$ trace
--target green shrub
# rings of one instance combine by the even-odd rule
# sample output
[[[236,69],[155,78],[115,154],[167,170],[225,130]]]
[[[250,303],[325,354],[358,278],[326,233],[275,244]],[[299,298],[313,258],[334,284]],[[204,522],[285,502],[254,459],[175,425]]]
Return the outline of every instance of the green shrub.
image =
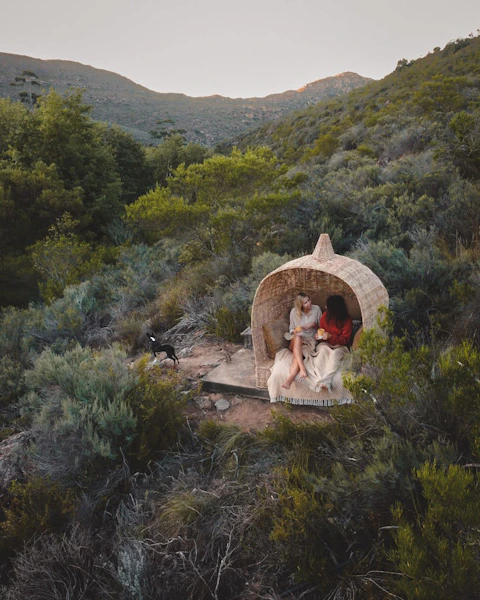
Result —
[[[36,329],[42,324],[42,315],[40,310],[33,309],[23,310],[12,307],[9,307],[0,311],[0,355],[7,356],[12,360],[21,364],[24,368],[30,364],[31,352],[39,345],[35,337]]]
[[[123,394],[134,385],[135,377],[127,365],[125,353],[117,344],[106,350],[98,351],[78,346],[60,356],[55,354],[49,349],[45,350],[36,360],[34,368],[26,373],[27,384],[31,389],[38,390],[46,389],[50,386],[58,386],[63,393],[82,402],[91,404],[96,400],[104,405],[118,394]]]
[[[327,158],[331,157],[335,152],[339,145],[339,141],[337,137],[331,133],[327,133],[318,137],[313,147],[309,152],[308,157],[312,157],[318,155]]]
[[[75,498],[72,490],[63,488],[58,484],[46,478],[36,477],[24,483],[12,482],[8,489],[9,495],[8,503],[2,507],[4,520],[0,524],[0,553],[6,558],[23,548],[24,544],[28,543],[34,535],[45,532],[52,532],[61,531],[72,517],[76,506]]]
[[[240,342],[241,340],[240,334],[248,324],[250,319],[248,313],[242,310],[231,310],[226,307],[221,307],[215,312],[214,317],[215,322],[211,330],[216,337],[232,342]]]
[[[323,506],[321,499],[314,493],[313,486],[308,484],[308,472],[298,466],[286,469],[278,474],[275,486],[278,494],[278,508],[273,517],[273,527],[271,533],[271,538],[276,544],[276,550],[281,556],[291,572],[295,573],[297,581],[323,582],[327,590],[328,586],[327,558],[325,550],[326,534],[325,528],[330,528],[327,520],[328,512]]]
[[[5,427],[0,425],[0,442],[1,442],[8,438],[16,433],[15,429],[9,427]]]
[[[394,589],[409,600],[449,600],[453,598],[466,600],[477,597],[480,568],[477,549],[480,542],[480,514],[478,510],[478,481],[474,475],[459,465],[451,465],[445,470],[432,463],[426,463],[413,473],[421,486],[424,501],[417,504],[416,514],[410,516],[398,503],[392,511],[398,529],[392,529],[395,547],[389,554],[395,570],[403,575],[392,582]],[[425,511],[420,507],[426,502]]]
[[[202,512],[208,504],[210,499],[190,491],[184,491],[171,495],[162,506],[160,516],[156,519],[155,526],[162,530],[163,534],[169,537],[174,537],[180,535],[188,526],[192,524],[198,519],[202,517]]]
[[[435,384],[443,418],[443,426],[451,432],[459,445],[471,453],[476,460],[480,459],[480,382],[478,378],[480,370],[480,351],[472,346],[471,342],[465,341],[458,346],[449,349],[441,354],[438,361],[438,372]],[[468,440],[468,446],[464,443]]]
[[[69,285],[63,289],[63,296],[55,300],[48,306],[43,307],[43,326],[36,331],[53,351],[59,354],[73,348],[76,344],[86,342],[87,332],[96,309],[96,304],[91,283],[87,281],[76,285]]]
[[[190,291],[187,283],[180,279],[173,281],[162,294],[159,300],[159,312],[166,329],[169,329],[175,325],[183,315],[183,302],[190,296]]]
[[[128,367],[125,353],[117,345],[101,352],[77,346],[60,357],[49,350],[44,351],[36,361],[34,369],[26,373],[25,377],[30,393],[26,395],[22,403],[22,413],[29,417],[35,431],[36,448],[35,462],[40,471],[56,478],[70,480],[75,478],[88,462],[100,458],[107,460],[117,460],[120,456],[120,451],[130,443],[136,427],[136,419],[125,397],[135,384],[137,375]]]
[[[168,283],[162,291],[159,298],[159,312],[166,329],[173,327],[185,313],[189,302],[206,295],[221,282],[225,280],[225,275],[231,271],[231,267],[227,258],[220,256],[207,261],[187,265],[177,276]]]
[[[364,367],[363,374],[346,383],[357,399],[373,399],[382,416],[395,431],[400,432],[411,440],[421,440],[423,445],[426,439],[434,439],[434,431],[441,432],[467,456],[476,460],[480,454],[480,385],[477,375],[480,368],[480,352],[469,342],[465,341],[460,345],[435,353],[436,348],[421,345],[417,348],[406,349],[406,339],[391,336],[391,316],[381,322],[390,335],[381,335],[373,330],[365,331],[359,345],[359,351]]]
[[[284,417],[276,419],[274,426],[261,435],[287,450],[287,463],[277,467],[274,485],[279,501],[273,516],[272,539],[277,543],[276,550],[301,581],[308,581],[319,586],[325,594],[351,575],[356,588],[363,586],[361,564],[378,540],[378,528],[390,517],[389,507],[394,500],[400,498],[407,502],[411,494],[411,467],[421,463],[413,444],[400,442],[395,434],[385,426],[380,415],[371,407],[359,406],[339,407],[334,412],[334,421],[323,424],[294,423]],[[338,564],[345,565],[339,574]]]
[[[127,350],[129,354],[133,354],[139,350],[141,346],[139,341],[144,333],[144,324],[145,316],[140,310],[133,310],[133,311],[126,313],[117,319],[115,326],[115,337]]]
[[[130,449],[132,459],[144,465],[162,451],[170,449],[178,439],[179,433],[184,422],[183,412],[189,395],[185,391],[185,383],[181,375],[175,371],[164,369],[157,365],[148,366],[148,357],[146,356],[139,361],[137,368],[138,382],[127,395],[126,400],[136,420],[135,438]]]
[[[132,310],[142,308],[146,303],[156,300],[159,284],[171,278],[178,269],[178,253],[174,246],[170,247],[162,243],[149,247],[141,244],[122,249],[115,267],[111,268],[94,282],[98,287],[98,293],[99,299],[103,300],[103,308],[113,315],[123,314]]]
[[[367,145],[365,144],[361,144],[357,146],[356,150],[361,156],[368,157],[372,158],[376,156],[376,154],[374,150]]]
[[[19,398],[25,390],[23,373],[24,371],[23,366],[18,362],[13,360],[8,356],[3,356],[0,360],[0,408],[3,408]]]

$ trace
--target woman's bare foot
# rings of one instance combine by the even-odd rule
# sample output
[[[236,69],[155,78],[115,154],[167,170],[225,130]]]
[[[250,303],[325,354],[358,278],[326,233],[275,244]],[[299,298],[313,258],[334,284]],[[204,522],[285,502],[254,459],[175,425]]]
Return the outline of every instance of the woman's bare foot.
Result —
[[[306,370],[301,370],[299,373],[299,377],[303,379],[303,378],[307,378],[308,374],[307,374]]]
[[[288,378],[282,385],[282,388],[287,389],[289,389],[293,380],[293,379]]]
[[[329,390],[326,384],[321,384],[320,387],[321,390],[324,391],[329,391]]]

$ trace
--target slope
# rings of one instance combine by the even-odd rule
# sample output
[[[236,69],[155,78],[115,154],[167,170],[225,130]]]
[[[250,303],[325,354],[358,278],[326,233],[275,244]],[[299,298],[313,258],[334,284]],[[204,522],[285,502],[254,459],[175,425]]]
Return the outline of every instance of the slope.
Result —
[[[379,130],[385,127],[388,131],[388,122],[397,131],[414,119],[418,122],[433,119],[437,116],[443,120],[457,110],[478,106],[478,90],[480,71],[480,37],[452,41],[442,50],[437,47],[425,57],[412,61],[400,60],[395,71],[380,81],[374,81],[338,99],[328,100],[263,126],[257,130],[239,136],[224,145],[223,150],[234,145],[243,148],[253,145],[266,145],[275,150],[279,156],[293,163],[306,160],[315,156],[328,158],[337,149],[351,150],[365,141],[369,142],[375,155],[382,159],[388,158],[389,150],[385,141],[378,138]],[[459,77],[467,77],[466,80],[452,81]],[[458,95],[463,93],[464,101]]]
[[[21,76],[24,71],[31,71],[39,77],[40,85],[35,87],[39,90],[53,88],[62,93],[74,88],[84,88],[86,103],[93,105],[93,119],[119,124],[142,142],[152,143],[150,131],[165,128],[184,130],[187,140],[213,146],[220,141],[282,116],[292,111],[315,103],[322,99],[339,95],[371,81],[354,73],[345,73],[314,82],[297,91],[290,91],[261,98],[234,99],[217,96],[195,98],[176,93],[157,93],[139,85],[120,75],[75,62],[59,60],[43,60],[0,52],[0,97],[9,97],[17,99],[23,89],[21,81],[15,86],[15,77]]]

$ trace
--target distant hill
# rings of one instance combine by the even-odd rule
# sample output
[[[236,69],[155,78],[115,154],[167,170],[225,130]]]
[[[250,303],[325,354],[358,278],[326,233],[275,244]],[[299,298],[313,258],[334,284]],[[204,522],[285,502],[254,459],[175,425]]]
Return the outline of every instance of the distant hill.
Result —
[[[56,60],[44,60],[0,52],[0,97],[17,98],[22,86],[11,86],[12,82],[25,71],[33,71],[40,80],[39,92],[53,88],[62,94],[72,88],[83,88],[85,92],[85,101],[93,106],[92,118],[120,125],[140,141],[147,143],[152,141],[150,130],[170,128],[185,130],[185,135],[188,140],[212,146],[223,140],[234,137],[294,111],[313,105],[326,98],[334,97],[364,85],[373,80],[348,72],[313,82],[296,91],[292,90],[262,98],[232,99],[217,95],[197,98],[177,93],[157,93],[135,83],[123,76],[72,61]],[[157,121],[165,122],[158,126]]]
[[[392,159],[392,138],[404,129],[416,125],[425,127],[426,114],[434,123],[436,118],[447,119],[459,110],[456,102],[470,110],[478,107],[477,93],[480,86],[480,36],[450,42],[442,50],[438,47],[424,57],[413,60],[399,60],[395,71],[378,81],[372,81],[344,96],[310,106],[263,125],[255,130],[238,135],[220,145],[219,150],[226,152],[234,146],[244,149],[250,146],[267,146],[273,149],[278,156],[291,164],[312,160],[316,162],[326,160],[334,153],[341,150],[349,151],[366,143],[374,155],[381,160]],[[466,100],[462,102],[459,90],[464,92]]]

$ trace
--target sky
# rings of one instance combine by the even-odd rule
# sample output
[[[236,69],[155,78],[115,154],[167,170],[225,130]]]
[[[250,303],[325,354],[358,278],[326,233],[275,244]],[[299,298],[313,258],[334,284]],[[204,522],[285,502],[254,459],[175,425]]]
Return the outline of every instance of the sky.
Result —
[[[398,60],[419,58],[453,40],[477,33],[480,26],[480,0],[293,0],[84,0],[75,3],[71,0],[0,0],[0,51],[46,59],[62,59],[76,61],[120,74],[154,91],[184,93],[190,96],[207,96],[215,94],[231,97],[259,97],[301,87],[313,81],[348,71],[379,80],[395,69]]]

